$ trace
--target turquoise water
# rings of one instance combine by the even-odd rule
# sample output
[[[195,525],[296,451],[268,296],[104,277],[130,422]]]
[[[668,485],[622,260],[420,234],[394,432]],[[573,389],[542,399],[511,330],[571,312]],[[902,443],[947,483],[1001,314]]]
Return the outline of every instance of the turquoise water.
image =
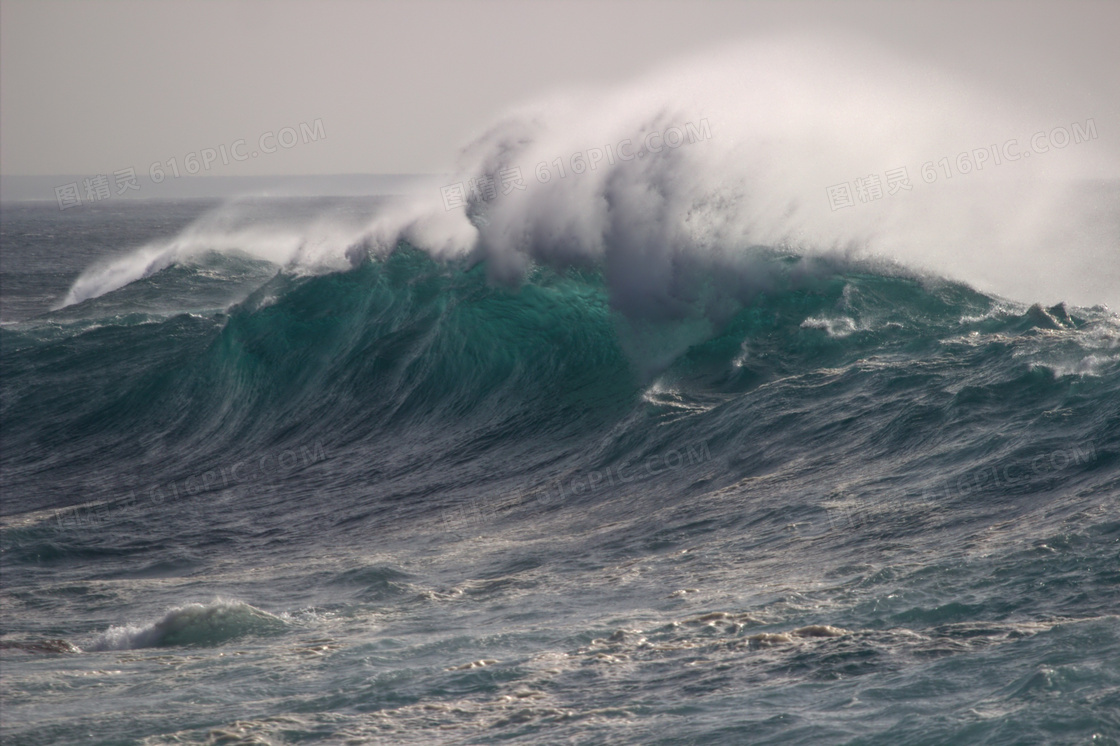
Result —
[[[154,202],[72,217],[45,207],[5,206],[0,410],[3,426],[2,724],[4,743],[293,743],[944,744],[1118,743],[1120,730],[1120,318],[1104,307],[1029,306],[896,266],[750,247],[749,281],[699,265],[683,272],[674,313],[623,314],[600,267],[533,268],[519,286],[491,283],[486,262],[438,261],[404,242],[388,255],[353,255],[350,267],[319,275],[288,271],[248,254],[216,250],[173,262],[117,289],[52,312],[80,271],[122,247],[173,235],[210,206]]]

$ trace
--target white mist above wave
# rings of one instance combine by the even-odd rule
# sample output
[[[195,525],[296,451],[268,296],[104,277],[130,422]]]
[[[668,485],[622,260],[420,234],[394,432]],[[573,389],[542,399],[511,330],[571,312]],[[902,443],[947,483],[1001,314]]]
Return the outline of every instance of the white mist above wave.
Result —
[[[240,253],[296,271],[317,273],[342,270],[350,266],[345,251],[359,236],[353,229],[324,215],[301,223],[261,214],[258,205],[234,201],[200,218],[172,239],[150,243],[126,255],[93,266],[84,271],[73,284],[59,307],[63,307],[101,296],[176,264],[188,262],[210,252]]]
[[[1092,158],[1113,158],[1097,139],[1032,151],[1032,135],[1086,122],[1092,112],[1071,112],[1052,122],[926,69],[866,48],[861,41],[845,44],[814,39],[757,42],[670,67],[621,89],[557,96],[511,111],[464,149],[455,174],[432,184],[429,194],[380,205],[366,226],[340,226],[325,218],[282,228],[265,224],[231,227],[212,217],[169,242],[144,246],[130,256],[84,272],[71,289],[65,304],[95,297],[202,251],[240,250],[295,271],[320,272],[346,268],[363,249],[383,254],[404,240],[441,258],[463,256],[485,261],[493,279],[516,283],[530,264],[604,266],[615,306],[636,316],[673,316],[683,297],[682,275],[734,276],[749,284],[755,271],[751,246],[783,247],[800,253],[882,256],[911,268],[964,280],[981,289],[1025,301],[1120,304],[1120,278],[1100,272],[1120,254],[1120,239],[1110,227],[1118,217],[1078,195],[1073,184],[1092,171]],[[886,174],[905,167],[910,188],[889,193]],[[838,207],[826,189],[848,183],[852,205]],[[881,186],[861,200],[856,178],[877,177]],[[463,202],[449,206],[441,187],[461,185]],[[471,179],[494,179],[473,194]],[[971,168],[964,174],[956,159],[963,152]],[[519,174],[523,188],[501,188]]]

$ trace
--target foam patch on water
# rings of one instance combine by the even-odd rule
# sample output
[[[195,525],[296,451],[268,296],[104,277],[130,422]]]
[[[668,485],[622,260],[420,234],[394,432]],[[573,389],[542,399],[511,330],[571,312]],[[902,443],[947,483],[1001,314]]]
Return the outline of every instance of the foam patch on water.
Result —
[[[158,621],[144,625],[113,626],[96,637],[87,649],[92,651],[117,650],[194,645],[214,645],[248,635],[276,634],[287,627],[286,622],[278,617],[241,601],[220,599],[206,604],[192,603],[172,608]]]
[[[1055,377],[1075,376],[1080,377],[1100,377],[1120,361],[1120,356],[1110,356],[1094,354],[1063,363],[1056,363],[1033,365],[1031,367],[1042,367],[1052,371]]]
[[[809,329],[816,329],[825,331],[828,336],[832,338],[843,338],[848,336],[859,329],[856,323],[850,318],[842,316],[837,318],[811,317],[802,322],[801,327]]]

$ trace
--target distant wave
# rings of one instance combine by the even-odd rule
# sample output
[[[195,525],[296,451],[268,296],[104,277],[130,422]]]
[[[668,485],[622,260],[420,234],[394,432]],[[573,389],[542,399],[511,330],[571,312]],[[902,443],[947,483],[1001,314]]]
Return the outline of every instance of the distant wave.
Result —
[[[90,651],[115,650],[197,645],[211,646],[249,635],[277,634],[288,626],[282,619],[240,601],[217,600],[206,604],[192,603],[171,609],[160,620],[144,625],[132,624],[112,627],[100,634],[85,648]]]

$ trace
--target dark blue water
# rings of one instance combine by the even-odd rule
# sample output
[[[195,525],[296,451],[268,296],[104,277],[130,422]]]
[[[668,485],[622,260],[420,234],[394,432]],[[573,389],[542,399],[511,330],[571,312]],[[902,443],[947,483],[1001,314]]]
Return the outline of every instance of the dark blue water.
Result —
[[[0,404],[3,511],[0,658],[5,744],[240,742],[774,744],[1118,743],[1120,721],[1120,318],[1104,307],[1036,306],[985,295],[959,282],[894,267],[752,246],[749,282],[691,268],[674,314],[629,316],[617,307],[602,267],[533,267],[520,285],[493,284],[486,262],[438,259],[404,242],[388,255],[348,251],[344,265],[311,273],[224,245],[142,263],[131,282],[57,309],[90,266],[126,266],[138,247],[175,241],[213,218],[212,203],[181,201],[62,213],[52,206],[5,205],[1,218]],[[274,225],[300,211],[359,221],[370,205],[284,202],[257,205],[255,221]]]

